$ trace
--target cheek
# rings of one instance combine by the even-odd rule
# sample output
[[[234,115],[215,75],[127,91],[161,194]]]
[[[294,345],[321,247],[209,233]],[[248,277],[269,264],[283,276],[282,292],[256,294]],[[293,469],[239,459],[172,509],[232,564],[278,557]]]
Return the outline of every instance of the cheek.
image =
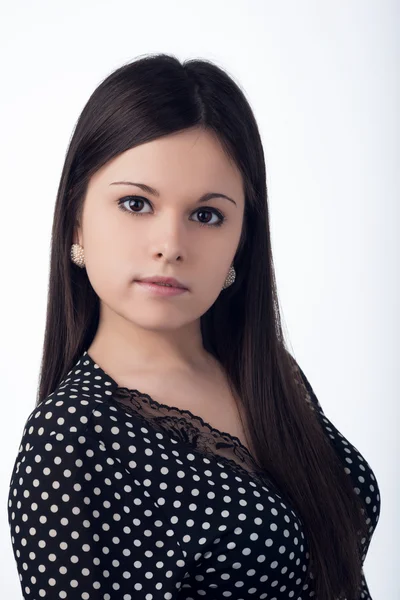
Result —
[[[114,218],[110,216],[108,224],[104,222],[105,218],[96,217],[84,236],[85,260],[89,268],[92,277],[96,282],[104,280],[113,282],[113,286],[127,284],[137,268],[140,261],[138,254],[139,241],[137,235],[132,233],[132,229],[121,227],[120,223]]]
[[[97,244],[93,239],[93,244],[89,245],[87,251],[85,251],[85,259],[87,275],[92,286],[97,295],[107,303],[113,299],[118,302],[118,298],[122,299],[129,291],[135,268],[135,264],[130,261],[128,254],[124,255],[122,248],[115,243],[108,243],[103,240],[99,240]]]
[[[106,261],[98,257],[90,261],[86,261],[87,269],[87,275],[91,285],[99,298],[109,305],[118,300],[123,292],[123,288],[122,283],[124,279],[115,267],[115,263],[111,264],[111,261],[108,265],[107,260]],[[125,290],[126,288],[126,277],[125,279]]]

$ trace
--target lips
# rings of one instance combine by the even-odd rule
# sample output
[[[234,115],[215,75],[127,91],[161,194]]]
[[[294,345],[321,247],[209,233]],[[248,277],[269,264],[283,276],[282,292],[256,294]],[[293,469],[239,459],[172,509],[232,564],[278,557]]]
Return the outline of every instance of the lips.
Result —
[[[177,287],[152,282],[137,280],[136,283],[146,292],[153,296],[160,297],[174,297],[184,294],[189,291],[187,288]]]
[[[176,279],[167,277],[157,276],[153,276],[151,277],[144,278],[136,280],[145,283],[161,284],[161,287],[172,287],[182,289],[189,289],[185,285]]]

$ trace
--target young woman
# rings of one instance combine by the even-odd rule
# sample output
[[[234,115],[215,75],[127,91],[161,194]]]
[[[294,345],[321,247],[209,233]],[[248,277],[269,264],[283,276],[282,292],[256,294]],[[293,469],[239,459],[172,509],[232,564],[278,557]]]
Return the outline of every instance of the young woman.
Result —
[[[282,334],[271,247],[264,154],[254,114],[238,84],[219,67],[206,60],[179,61],[171,55],[150,55],[119,68],[102,82],[89,99],[77,123],[65,161],[55,206],[46,330],[39,392],[36,406],[28,416],[10,482],[8,511],[12,542],[24,598],[187,600],[194,598],[356,600],[370,597],[362,566],[380,514],[380,493],[373,471],[358,450],[328,421],[303,371],[288,350]]]

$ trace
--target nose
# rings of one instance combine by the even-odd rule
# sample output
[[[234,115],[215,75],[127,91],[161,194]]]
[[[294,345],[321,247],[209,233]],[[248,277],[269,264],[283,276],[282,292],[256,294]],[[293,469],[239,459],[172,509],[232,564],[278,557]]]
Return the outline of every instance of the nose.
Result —
[[[167,262],[182,261],[187,252],[185,250],[187,241],[186,238],[187,232],[181,219],[176,215],[172,214],[163,218],[160,217],[151,244],[152,254],[157,257],[163,256]]]

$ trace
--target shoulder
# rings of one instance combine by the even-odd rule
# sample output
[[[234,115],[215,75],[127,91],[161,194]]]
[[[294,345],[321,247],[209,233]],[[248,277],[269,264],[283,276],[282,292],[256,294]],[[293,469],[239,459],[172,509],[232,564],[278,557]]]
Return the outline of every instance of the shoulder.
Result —
[[[93,398],[71,397],[67,395],[59,396],[54,392],[36,406],[27,417],[22,435],[22,443],[32,446],[40,442],[41,439],[51,439],[60,440],[71,435],[78,435],[85,432],[94,410],[96,410],[97,403]]]
[[[124,416],[123,411],[119,411],[109,402],[90,397],[63,398],[51,393],[48,398],[43,401],[28,415],[15,458],[10,480],[10,493],[15,493],[22,480],[26,489],[34,489],[36,481],[43,483],[48,479],[45,475],[51,475],[57,484],[62,481],[64,492],[78,483],[82,486],[82,480],[93,482],[107,473],[109,485],[121,482],[121,462],[115,455],[113,444],[117,442],[113,434],[117,424]],[[139,432],[139,424],[131,417],[130,425]],[[129,466],[133,468],[132,461]]]
[[[113,394],[114,383],[91,359],[85,351],[75,362],[73,366],[65,375],[52,392],[35,407],[26,418],[22,438],[22,443],[31,445],[38,444],[44,439],[52,439],[61,441],[65,436],[85,434],[97,410],[106,411],[110,405],[109,401]]]

